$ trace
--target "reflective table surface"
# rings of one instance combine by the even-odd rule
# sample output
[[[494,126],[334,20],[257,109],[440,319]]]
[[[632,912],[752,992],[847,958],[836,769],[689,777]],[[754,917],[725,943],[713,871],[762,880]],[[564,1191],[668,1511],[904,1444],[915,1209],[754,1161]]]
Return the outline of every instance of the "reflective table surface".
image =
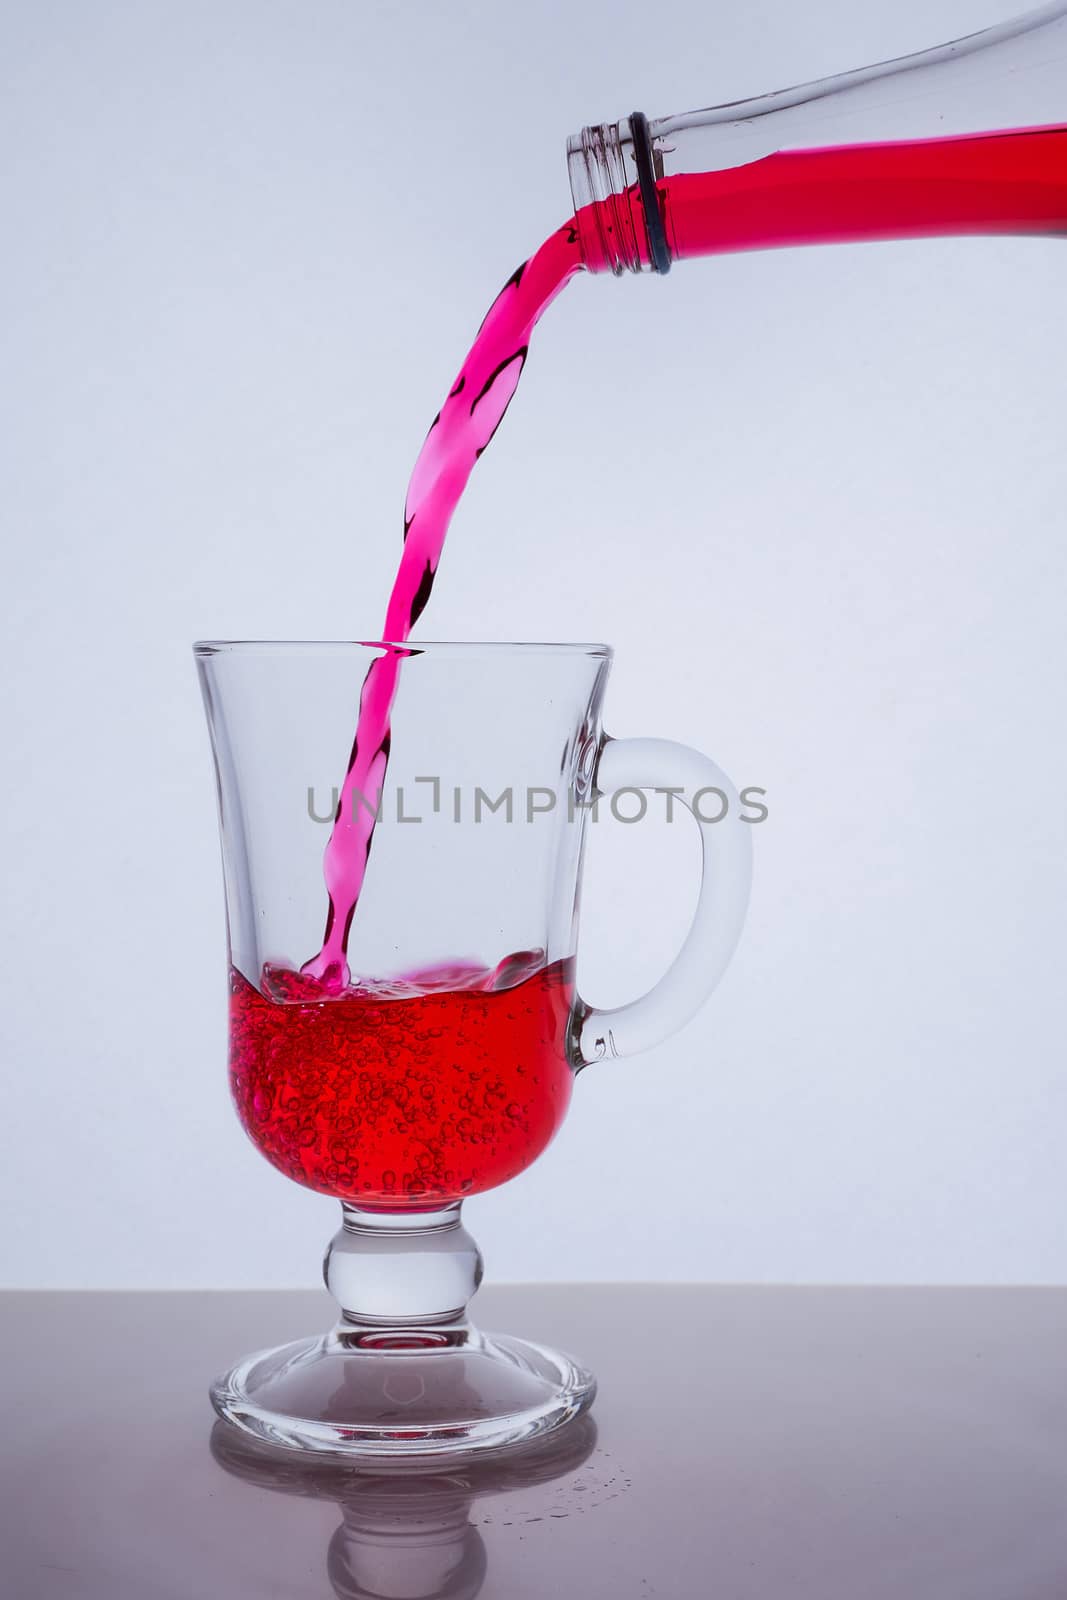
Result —
[[[534,1287],[486,1289],[474,1303],[480,1325],[555,1342],[587,1359],[601,1380],[593,1413],[540,1446],[470,1466],[391,1476],[258,1451],[212,1419],[207,1382],[241,1353],[328,1326],[331,1303],[324,1295],[292,1293],[0,1294],[4,1386],[0,1512],[0,1591],[14,1600],[307,1600],[344,1596],[583,1600],[810,1597],[814,1600],[1051,1600],[1067,1592],[1067,1290]]]

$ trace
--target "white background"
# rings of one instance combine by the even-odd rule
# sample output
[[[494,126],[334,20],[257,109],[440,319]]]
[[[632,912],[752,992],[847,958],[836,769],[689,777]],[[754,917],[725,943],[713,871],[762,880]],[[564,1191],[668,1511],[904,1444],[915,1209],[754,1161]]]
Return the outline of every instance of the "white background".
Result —
[[[6,5],[0,61],[3,526],[5,594],[2,1282],[18,1285],[285,1285],[312,1282],[336,1207],[276,1175],[246,1141],[228,1105],[224,1053],[224,931],[209,752],[188,646],[196,636],[374,637],[398,546],[404,481],[423,434],[496,287],[568,210],[564,136],[639,106],[654,115],[741,96],[935,42],[1005,15],[1004,7],[961,0],[542,3],[213,0]],[[744,949],[704,1015],[665,1048],[583,1074],[568,1125],[533,1171],[467,1208],[495,1278],[1048,1282],[1067,1278],[1063,1164],[1067,835],[1063,725],[1065,252],[1063,241],[972,241],[777,252],[682,265],[666,280],[579,280],[544,320],[518,400],[461,507],[423,636],[605,638],[617,645],[608,727],[693,741],[771,797]],[[629,997],[663,966],[689,914],[693,844],[682,830],[644,827],[598,834],[587,873],[581,981],[602,1004]]]

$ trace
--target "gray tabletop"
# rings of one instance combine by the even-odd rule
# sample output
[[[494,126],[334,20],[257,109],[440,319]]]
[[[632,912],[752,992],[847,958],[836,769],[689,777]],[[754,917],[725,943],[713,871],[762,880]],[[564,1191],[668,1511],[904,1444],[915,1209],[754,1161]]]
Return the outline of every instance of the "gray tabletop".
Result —
[[[650,1596],[797,1597],[930,1600],[1051,1600],[1067,1587],[1067,1290],[730,1289],[721,1287],[487,1288],[474,1304],[481,1325],[538,1337],[577,1351],[597,1370],[601,1387],[591,1420],[562,1431],[551,1449],[467,1470],[397,1478],[258,1454],[212,1420],[206,1383],[242,1352],[325,1327],[332,1304],[323,1295],[286,1293],[7,1294],[0,1297],[4,1383],[1,1588],[15,1600],[172,1600],[375,1595],[640,1600]]]

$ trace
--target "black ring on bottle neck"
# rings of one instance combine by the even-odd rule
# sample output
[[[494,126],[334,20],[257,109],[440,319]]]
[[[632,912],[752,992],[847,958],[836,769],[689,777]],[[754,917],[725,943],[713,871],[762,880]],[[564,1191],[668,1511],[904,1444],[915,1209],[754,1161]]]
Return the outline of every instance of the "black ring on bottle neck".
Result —
[[[651,262],[655,271],[664,275],[670,270],[671,256],[666,236],[654,174],[650,131],[646,115],[636,111],[629,118],[630,128]]]

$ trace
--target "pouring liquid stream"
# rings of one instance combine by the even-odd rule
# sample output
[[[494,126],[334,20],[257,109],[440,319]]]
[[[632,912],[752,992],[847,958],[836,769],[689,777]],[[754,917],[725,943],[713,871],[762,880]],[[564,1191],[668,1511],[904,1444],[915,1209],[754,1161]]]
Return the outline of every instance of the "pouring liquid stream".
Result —
[[[655,186],[663,227],[674,260],[772,247],[973,234],[1060,235],[1067,233],[1067,127],[1057,126],[931,139],[782,151],[740,167],[671,176]],[[388,603],[382,638],[395,647],[405,644],[429,601],[451,519],[476,462],[495,434],[520,381],[534,329],[541,316],[574,275],[597,262],[585,259],[601,229],[612,225],[590,205],[561,227],[510,277],[492,305],[417,457],[405,500],[402,554]],[[342,993],[349,982],[346,946],[372,847],[376,805],[389,757],[390,721],[405,652],[393,647],[372,664],[362,687],[356,731],[324,860],[328,906],[322,948],[300,970],[330,994]],[[638,223],[635,236],[647,241],[640,190],[636,183],[625,195]]]

